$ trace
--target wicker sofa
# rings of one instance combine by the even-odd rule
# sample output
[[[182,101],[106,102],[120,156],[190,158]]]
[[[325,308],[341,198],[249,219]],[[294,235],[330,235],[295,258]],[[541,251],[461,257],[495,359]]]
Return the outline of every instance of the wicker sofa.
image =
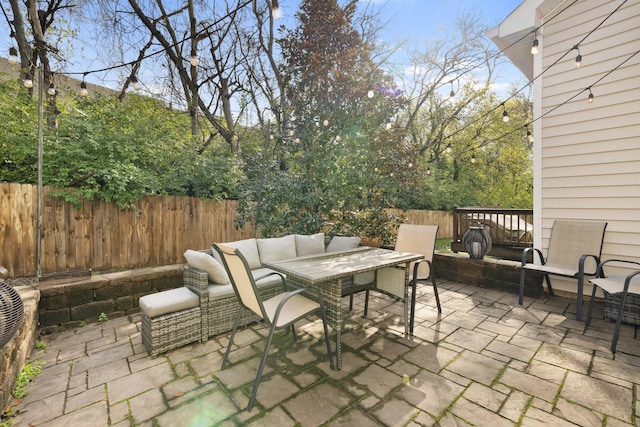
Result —
[[[183,274],[185,286],[199,296],[202,321],[202,337],[214,336],[231,330],[236,319],[239,307],[238,301],[217,253],[211,249],[185,252],[187,263]],[[321,253],[351,249],[360,245],[360,237],[335,237],[326,243],[323,232],[312,235],[289,235],[277,238],[254,238],[221,244],[236,248],[243,254],[252,270],[259,291],[264,298],[268,298],[282,291],[281,278],[277,275],[267,275],[273,271],[262,266],[263,262],[280,260]],[[243,326],[260,320],[246,309],[239,323]]]

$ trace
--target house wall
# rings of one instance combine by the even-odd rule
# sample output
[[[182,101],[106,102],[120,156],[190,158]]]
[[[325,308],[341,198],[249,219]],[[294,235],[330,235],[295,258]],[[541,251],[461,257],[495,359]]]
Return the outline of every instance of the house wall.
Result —
[[[629,0],[578,46],[583,59],[581,68],[575,68],[576,50],[566,53],[604,20],[622,1],[577,1],[549,23],[543,23],[569,5],[569,1],[564,2],[541,21],[544,25],[540,34],[541,53],[533,60],[534,76],[543,75],[535,82],[534,117],[542,117],[534,126],[534,164],[535,186],[534,203],[536,247],[547,248],[553,222],[558,219],[607,221],[602,258],[618,258],[640,260],[640,53],[615,70],[610,72],[640,49],[640,0]],[[575,281],[554,280],[554,288],[575,291]],[[590,86],[595,98],[592,104],[588,103],[588,90]]]

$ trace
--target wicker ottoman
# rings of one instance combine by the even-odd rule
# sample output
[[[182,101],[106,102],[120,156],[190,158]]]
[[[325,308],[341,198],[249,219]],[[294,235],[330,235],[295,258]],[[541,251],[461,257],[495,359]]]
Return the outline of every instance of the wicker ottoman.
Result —
[[[634,325],[640,325],[640,296],[635,294],[627,294],[623,311],[622,322]],[[611,294],[605,291],[604,293],[605,297],[604,318],[608,321],[616,321],[620,306],[621,294]]]
[[[139,299],[142,321],[142,340],[145,347],[151,355],[155,356],[159,354],[190,343],[201,340],[202,328],[202,319],[199,297],[187,288],[183,287],[144,296]]]

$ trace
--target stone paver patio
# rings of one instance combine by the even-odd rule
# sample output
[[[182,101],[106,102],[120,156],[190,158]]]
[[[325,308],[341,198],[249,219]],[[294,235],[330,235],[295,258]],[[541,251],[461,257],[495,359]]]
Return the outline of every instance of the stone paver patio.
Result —
[[[634,337],[635,327],[623,325],[615,359],[609,349],[613,323],[602,320],[602,306],[598,305],[592,325],[584,332],[584,323],[575,321],[575,301],[561,297],[526,299],[524,308],[517,304],[517,295],[444,281],[439,285],[443,314],[437,313],[430,286],[420,285],[414,339],[403,338],[402,305],[373,291],[367,319],[362,317],[363,294],[356,296],[357,304],[347,323],[343,343],[343,370],[330,371],[319,320],[298,326],[298,342],[282,331],[275,340],[252,412],[245,412],[266,332],[260,324],[239,331],[227,370],[219,370],[229,334],[211,338],[208,342],[189,345],[152,359],[141,344],[140,317],[122,318],[42,337],[48,348],[33,353],[32,359],[46,360],[42,373],[26,387],[29,394],[15,405],[17,426],[206,426],[312,426],[439,425],[520,426],[540,425],[623,426],[640,424],[640,339]]]

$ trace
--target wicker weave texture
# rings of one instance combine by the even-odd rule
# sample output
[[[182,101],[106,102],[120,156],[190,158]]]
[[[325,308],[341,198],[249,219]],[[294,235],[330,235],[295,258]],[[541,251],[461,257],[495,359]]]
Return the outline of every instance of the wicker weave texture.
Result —
[[[195,293],[200,297],[203,322],[202,329],[203,336],[202,340],[206,341],[208,337],[231,331],[237,316],[240,306],[235,293],[231,293],[227,296],[213,300],[209,300],[208,287],[209,286],[207,273],[198,269],[187,267],[184,271],[183,277],[184,281],[184,285]],[[258,291],[263,299],[267,299],[283,291],[281,283],[276,283],[272,285],[259,287]],[[261,319],[251,311],[245,310],[240,320],[239,326],[244,326],[258,321]]]
[[[635,325],[640,325],[640,296],[635,294],[628,294],[625,301],[622,318],[623,322]],[[617,317],[619,311],[621,294],[612,294],[605,291],[605,301],[604,314],[605,320],[612,321],[617,321]]]
[[[148,317],[145,312],[142,312],[142,340],[145,347],[153,357],[154,356],[190,343],[201,340],[201,329],[202,319],[200,306],[193,308],[152,318]]]

